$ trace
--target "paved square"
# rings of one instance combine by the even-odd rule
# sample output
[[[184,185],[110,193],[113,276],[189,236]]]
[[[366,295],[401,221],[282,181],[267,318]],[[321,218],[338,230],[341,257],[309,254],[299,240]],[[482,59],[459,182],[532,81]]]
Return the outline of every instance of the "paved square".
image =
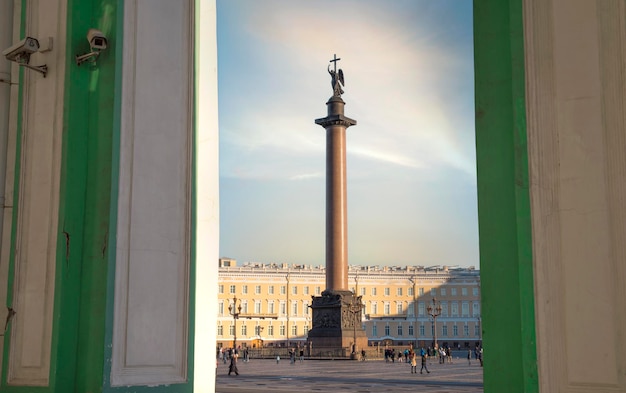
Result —
[[[469,366],[467,360],[456,358],[452,364],[438,364],[436,360],[427,363],[431,374],[411,374],[411,366],[406,363],[387,363],[383,360],[370,360],[363,362],[344,360],[305,360],[291,365],[288,359],[283,359],[277,364],[276,360],[264,359],[253,359],[246,363],[240,360],[238,364],[239,376],[228,376],[228,365],[220,362],[217,370],[216,393],[253,393],[270,391],[283,392],[314,393],[336,391],[361,393],[366,392],[404,392],[427,391],[431,393],[476,393],[483,392],[483,369],[474,359]]]

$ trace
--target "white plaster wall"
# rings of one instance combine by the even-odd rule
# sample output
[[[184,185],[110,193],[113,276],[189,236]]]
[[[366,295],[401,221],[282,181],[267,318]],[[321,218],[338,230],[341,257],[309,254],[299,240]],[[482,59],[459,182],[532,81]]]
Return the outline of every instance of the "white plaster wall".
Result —
[[[536,311],[540,388],[541,392],[626,392],[626,296],[626,203],[626,66],[626,2],[618,0],[526,0],[524,8],[526,51],[528,131],[536,295]]]
[[[12,321],[12,329],[7,380],[9,384],[46,386],[49,382],[57,234],[63,110],[65,45],[66,0],[51,0],[43,2],[29,2],[27,6],[25,31],[27,35],[38,38],[43,48],[49,36],[57,43],[52,51],[32,54],[30,61],[32,65],[47,64],[49,69],[47,77],[30,70],[25,70],[23,81],[23,101],[18,212],[15,251],[15,274],[12,306],[16,313]],[[7,181],[12,182],[14,175],[10,166]],[[15,147],[15,140],[9,139],[11,153]],[[3,251],[3,263],[9,260],[7,253]],[[8,184],[7,191],[12,191],[12,183]],[[20,10],[20,4],[15,4],[16,10]],[[11,231],[5,226],[6,234]],[[12,204],[12,200],[8,198],[7,203]]]
[[[196,41],[196,70],[197,74],[196,89],[197,180],[196,241],[196,299],[194,361],[194,393],[211,393],[215,391],[215,373],[217,314],[217,292],[219,248],[219,159],[217,81],[217,57],[216,10],[214,1],[198,1],[196,15],[197,36]]]
[[[124,39],[121,136],[120,141],[120,176],[119,185],[115,297],[111,381],[111,385],[152,385],[178,383],[187,381],[191,238],[193,98],[194,9],[192,0],[174,2],[167,0],[136,0],[124,2]]]

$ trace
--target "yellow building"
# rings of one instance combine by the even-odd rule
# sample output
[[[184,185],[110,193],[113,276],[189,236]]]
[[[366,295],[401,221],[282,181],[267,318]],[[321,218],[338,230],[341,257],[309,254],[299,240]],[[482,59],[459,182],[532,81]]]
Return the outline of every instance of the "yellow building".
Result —
[[[448,345],[454,347],[473,347],[481,341],[480,322],[480,280],[479,271],[472,268],[431,267],[411,266],[400,267],[350,266],[349,273],[350,289],[362,296],[362,320],[370,345],[404,345],[417,341],[418,345],[431,346],[434,340],[432,314],[439,314],[436,318],[436,338],[439,345]],[[232,347],[235,340],[238,347],[282,346],[304,344],[311,326],[311,296],[320,296],[325,287],[325,268],[321,266],[247,263],[239,267],[234,259],[222,258],[219,263],[219,275],[217,331],[217,341],[219,347]]]

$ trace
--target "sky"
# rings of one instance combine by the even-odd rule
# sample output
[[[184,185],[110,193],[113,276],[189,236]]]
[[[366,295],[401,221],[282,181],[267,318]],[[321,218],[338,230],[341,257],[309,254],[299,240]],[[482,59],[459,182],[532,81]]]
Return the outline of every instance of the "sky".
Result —
[[[325,265],[325,163],[326,131],[313,120],[326,116],[326,101],[333,95],[327,67],[335,54],[341,60],[336,63],[345,75],[345,115],[358,121],[347,132],[348,264],[352,265],[402,266],[406,265],[479,267],[474,122],[472,0],[290,0],[217,0],[218,78],[220,162],[220,256],[247,262]]]

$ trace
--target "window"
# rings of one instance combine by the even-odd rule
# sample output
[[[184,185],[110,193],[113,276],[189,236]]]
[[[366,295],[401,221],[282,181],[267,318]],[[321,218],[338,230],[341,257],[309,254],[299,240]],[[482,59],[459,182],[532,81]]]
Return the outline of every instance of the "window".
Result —
[[[298,304],[295,302],[293,302],[292,305],[292,315],[295,316],[298,314]]]
[[[403,336],[403,329],[402,324],[399,324],[397,327],[397,334],[399,337]]]
[[[446,296],[446,288],[441,288],[440,293],[441,291],[441,296]]]
[[[477,317],[480,316],[480,306],[479,302],[474,302],[472,306],[472,313],[473,317]]]
[[[218,306],[218,311],[219,315],[224,315],[224,303],[222,302],[220,302]]]
[[[243,314],[247,314],[248,312],[248,305],[247,301],[242,301],[241,304],[242,308],[241,309],[241,313]]]
[[[458,303],[454,302],[451,305],[451,313],[452,317],[458,317]]]
[[[303,302],[303,311],[305,315],[309,315],[310,311],[309,309],[309,305],[308,302]]]
[[[219,293],[222,294],[224,293],[224,285],[222,284],[220,284],[218,288]]]
[[[403,290],[400,286],[398,289],[397,287],[397,294],[398,296],[402,296],[403,292]]]
[[[286,286],[280,286],[280,294],[285,295],[286,293]]]
[[[462,296],[467,296],[468,294],[467,288],[465,287],[464,286],[461,290],[462,294]]]
[[[407,291],[407,295],[410,296],[414,296],[414,292],[413,287],[409,287]]]
[[[469,336],[469,327],[468,325],[464,325],[464,336],[467,336],[465,337]]]
[[[390,329],[389,325],[386,325],[385,328],[385,335],[388,336],[390,335]]]
[[[292,293],[293,295],[297,295],[298,293],[298,289],[297,289],[298,287],[297,286],[293,286],[292,289]]]
[[[272,301],[271,300],[268,304],[268,313],[270,314],[274,314],[275,312],[274,302]]]
[[[430,292],[431,296],[434,296],[432,297],[436,296],[436,288],[431,288]]]
[[[444,337],[448,335],[448,329],[447,325],[444,324],[442,327],[442,336],[444,336]]]
[[[407,310],[408,315],[410,316],[414,316],[414,311],[415,313],[414,307],[415,309],[415,303],[411,303],[413,304],[408,305]]]
[[[377,294],[377,289],[376,287],[372,287],[371,291],[371,295],[374,296],[378,295]]]
[[[457,325],[453,325],[453,336],[458,336],[458,327]]]
[[[418,291],[419,296],[423,296],[424,294],[424,288],[419,288]]]
[[[234,325],[230,325],[229,328],[229,332],[230,336],[234,336],[235,330],[235,329]]]
[[[456,296],[457,294],[457,289],[455,288],[451,288],[451,294],[452,296]]]
[[[270,325],[268,327],[268,336],[274,336],[274,326]]]
[[[386,287],[385,289],[384,287],[384,296],[389,296],[390,294],[390,288]]]
[[[462,317],[469,317],[469,303],[467,302],[463,302],[462,305],[462,309],[461,314],[462,312]]]
[[[366,288],[364,287],[363,286],[360,290],[360,294],[361,296],[365,296],[366,294]]]
[[[246,325],[242,325],[241,328],[241,334],[242,336],[246,336],[247,334],[247,327]]]
[[[270,294],[274,294],[274,287],[275,286],[271,285],[268,288],[268,293]]]
[[[448,317],[448,303],[446,302],[442,302],[441,305],[442,309],[441,312],[441,316],[444,317]]]
[[[397,314],[402,314],[403,312],[403,304],[400,302],[398,302],[397,305]]]
[[[414,336],[414,328],[412,324],[410,326],[409,324],[408,332],[409,336]]]
[[[473,289],[472,287],[472,292],[473,296],[478,296],[478,289],[479,288],[475,287]]]
[[[285,336],[286,334],[286,330],[285,325],[280,325],[279,330],[279,335],[281,336]]]
[[[305,324],[304,327],[304,332],[303,332],[305,336],[307,336],[309,331],[309,326]]]
[[[259,301],[255,301],[254,307],[255,309],[255,313],[257,314],[261,314],[261,302]]]
[[[374,325],[372,327],[372,336],[376,337],[377,335],[378,337],[377,331],[377,327],[378,326]]]
[[[480,327],[477,323],[474,327],[474,336],[479,337],[480,335]]]
[[[304,286],[303,288],[303,292],[305,295],[309,295],[309,286]]]
[[[377,307],[377,303],[375,302],[373,302],[371,306],[371,312],[373,315],[377,315],[378,313]]]
[[[222,325],[218,325],[217,330],[217,335],[219,336],[223,336],[223,327]]]
[[[243,285],[242,288],[242,294],[247,294],[248,292],[248,287],[247,285]]]
[[[257,326],[259,325],[255,326],[255,335],[260,336],[261,334],[261,326]]]
[[[316,295],[320,295],[321,291],[321,289],[318,285],[315,289],[315,293]]]
[[[293,325],[291,331],[292,336],[297,336],[297,325]]]
[[[236,290],[236,286],[234,285],[230,285],[230,294],[235,294]]]
[[[286,315],[287,313],[287,303],[283,302],[280,302],[280,315]]]
[[[255,294],[261,294],[261,287],[260,285],[256,285],[255,288]]]
[[[421,336],[425,336],[425,327],[423,324],[419,326],[419,335]]]
[[[421,317],[425,316],[425,303],[423,302],[419,302],[418,305],[418,316]]]
[[[384,302],[384,314],[386,315],[390,315],[390,305],[387,301],[385,304]]]

